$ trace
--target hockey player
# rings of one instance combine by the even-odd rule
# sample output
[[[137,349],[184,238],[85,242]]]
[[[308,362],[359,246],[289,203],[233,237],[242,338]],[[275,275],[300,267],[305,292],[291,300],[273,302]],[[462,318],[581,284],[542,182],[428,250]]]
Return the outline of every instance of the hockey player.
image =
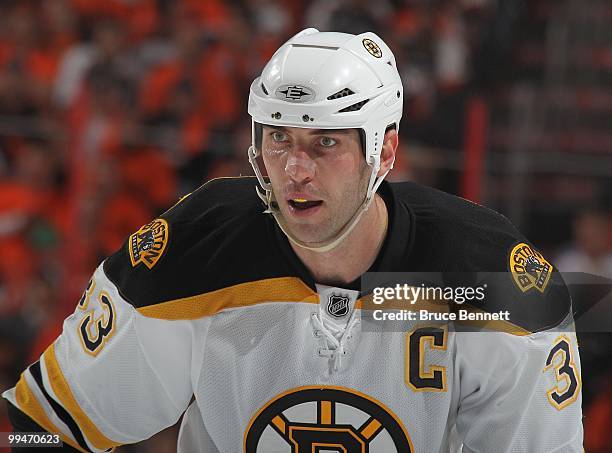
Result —
[[[178,447],[181,452],[369,452],[373,453],[442,452],[582,452],[580,366],[575,334],[559,326],[571,323],[569,296],[555,268],[501,215],[459,198],[414,184],[382,182],[394,163],[403,101],[402,85],[392,52],[376,34],[325,33],[307,28],[281,47],[251,86],[248,109],[253,121],[253,143],[248,155],[257,177],[212,180],[131,236],[120,250],[100,264],[58,339],[22,375],[16,386],[5,393],[15,430],[60,432],[65,444],[82,451],[101,451],[146,439],[182,418]],[[404,329],[393,329],[364,315],[369,291],[360,278],[367,272],[497,272],[501,276],[495,293],[506,297],[486,299],[480,307],[483,311],[512,310],[514,324],[499,322],[477,332],[463,332],[461,325],[404,323]]]

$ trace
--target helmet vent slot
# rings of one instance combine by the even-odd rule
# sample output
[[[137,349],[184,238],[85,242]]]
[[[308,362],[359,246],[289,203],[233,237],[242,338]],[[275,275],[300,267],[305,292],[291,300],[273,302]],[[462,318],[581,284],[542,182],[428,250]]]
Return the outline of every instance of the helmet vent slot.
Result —
[[[339,49],[339,47],[333,46],[313,45],[307,44],[303,44],[291,43],[292,47],[301,48],[316,48],[321,49],[330,50],[334,51]]]
[[[263,92],[267,95],[269,95],[268,91],[263,83],[261,83],[261,87]]]
[[[354,92],[349,88],[345,88],[327,97],[328,100],[332,100],[341,98],[354,94]]]
[[[338,111],[338,113],[343,113],[357,111],[361,109],[368,101],[369,103],[369,99],[367,99],[354,104],[353,104]]]

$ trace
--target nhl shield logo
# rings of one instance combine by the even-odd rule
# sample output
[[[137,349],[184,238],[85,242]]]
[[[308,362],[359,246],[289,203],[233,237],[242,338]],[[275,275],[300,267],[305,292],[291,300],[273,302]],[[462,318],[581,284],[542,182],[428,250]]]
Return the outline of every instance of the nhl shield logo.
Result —
[[[350,309],[349,304],[350,300],[349,297],[338,295],[331,295],[328,302],[327,307],[327,312],[332,316],[337,318],[341,318],[345,316],[349,313]]]

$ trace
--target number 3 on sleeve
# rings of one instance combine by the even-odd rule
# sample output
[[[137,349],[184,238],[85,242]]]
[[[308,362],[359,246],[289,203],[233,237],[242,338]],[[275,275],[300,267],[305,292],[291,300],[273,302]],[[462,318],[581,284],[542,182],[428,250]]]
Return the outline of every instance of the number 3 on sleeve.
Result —
[[[560,335],[556,340],[546,360],[545,373],[553,367],[557,383],[556,386],[547,391],[548,400],[556,409],[561,410],[575,401],[580,393],[581,382],[578,368],[574,362],[571,341],[567,335]]]

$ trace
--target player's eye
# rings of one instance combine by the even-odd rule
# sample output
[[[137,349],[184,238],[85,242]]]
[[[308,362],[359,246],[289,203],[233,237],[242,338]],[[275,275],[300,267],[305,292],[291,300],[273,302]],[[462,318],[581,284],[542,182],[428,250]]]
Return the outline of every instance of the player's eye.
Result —
[[[271,134],[272,140],[275,142],[282,142],[286,140],[288,135],[283,132],[279,131],[273,131]]]
[[[330,137],[324,136],[320,138],[319,143],[321,146],[326,147],[331,147],[337,144],[337,141]]]

